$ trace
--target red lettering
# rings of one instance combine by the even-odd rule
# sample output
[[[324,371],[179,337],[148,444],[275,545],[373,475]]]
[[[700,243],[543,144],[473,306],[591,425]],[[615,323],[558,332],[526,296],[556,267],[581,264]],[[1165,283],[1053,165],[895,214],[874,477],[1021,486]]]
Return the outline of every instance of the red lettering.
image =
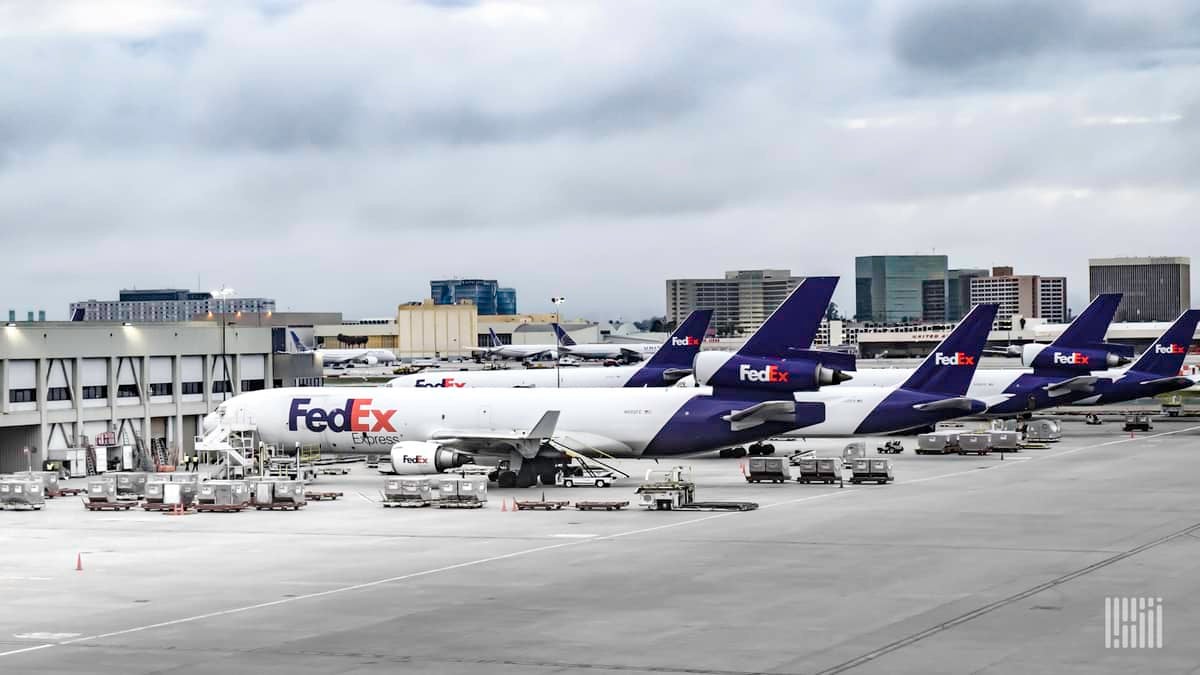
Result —
[[[376,432],[385,431],[392,432],[396,431],[390,419],[395,415],[396,410],[370,410],[371,414],[375,417],[376,423],[369,431]]]
[[[350,430],[358,432],[364,432],[369,430],[369,422],[366,418],[372,412],[367,408],[373,399],[354,399],[349,413],[350,421]]]

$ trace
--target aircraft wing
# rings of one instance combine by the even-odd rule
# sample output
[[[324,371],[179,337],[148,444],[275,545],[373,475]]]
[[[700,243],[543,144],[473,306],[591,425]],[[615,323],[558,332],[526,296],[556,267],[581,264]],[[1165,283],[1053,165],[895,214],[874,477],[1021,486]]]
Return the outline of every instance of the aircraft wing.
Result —
[[[430,435],[430,440],[467,452],[481,452],[498,449],[516,449],[524,456],[533,457],[542,443],[552,438],[559,419],[559,410],[545,412],[536,424],[527,431],[520,430],[474,429],[453,429],[437,430]]]
[[[932,411],[961,410],[969,413],[972,409],[974,401],[984,402],[979,399],[975,399],[970,397],[953,397],[934,401],[912,405],[913,409],[920,411]]]
[[[343,364],[352,362],[358,359],[362,358],[363,354],[351,353],[341,353],[331,354],[327,352],[318,351],[323,364]]]
[[[1091,393],[1095,391],[1095,386],[1102,378],[1090,375],[1084,375],[1071,378],[1055,384],[1049,384],[1044,387],[1050,397],[1055,397],[1062,396],[1071,393]]]
[[[722,418],[730,422],[732,431],[738,431],[755,427],[768,422],[794,422],[796,414],[796,401],[764,401],[741,410],[735,410]]]

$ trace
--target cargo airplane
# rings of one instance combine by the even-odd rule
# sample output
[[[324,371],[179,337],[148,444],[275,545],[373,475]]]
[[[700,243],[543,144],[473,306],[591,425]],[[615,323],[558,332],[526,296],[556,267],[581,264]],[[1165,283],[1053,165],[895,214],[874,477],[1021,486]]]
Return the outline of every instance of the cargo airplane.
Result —
[[[610,343],[599,343],[577,344],[563,328],[557,323],[550,323],[556,335],[560,351],[565,354],[587,359],[605,359],[622,360],[630,362],[640,361],[650,357],[659,350],[660,344]],[[701,334],[698,338],[702,341],[705,335]]]
[[[697,454],[756,441],[825,422],[830,405],[838,405],[837,420],[853,414],[870,421],[880,433],[950,419],[981,410],[985,404],[941,391],[942,371],[974,369],[956,358],[931,360],[918,378],[885,396],[868,400],[812,390],[799,401],[795,390],[845,379],[840,370],[824,364],[846,365],[849,355],[788,349],[788,329],[769,319],[748,342],[787,355],[773,359],[740,352],[723,364],[714,387],[531,389],[469,388],[435,391],[413,388],[286,388],[247,392],[224,402],[204,420],[205,442],[216,441],[234,424],[254,424],[261,441],[278,445],[317,444],[330,453],[361,454],[390,453],[394,470],[403,474],[437,473],[474,461],[498,464],[496,478],[502,487],[550,483],[567,453],[656,458]],[[796,292],[821,281],[810,278],[801,283]]]
[[[353,364],[361,364],[371,366],[380,364],[387,365],[397,362],[397,358],[394,353],[386,349],[327,349],[321,348],[313,349],[303,344],[298,335],[293,331],[289,331],[296,349],[299,353],[315,353],[324,365],[337,366],[343,366]]]

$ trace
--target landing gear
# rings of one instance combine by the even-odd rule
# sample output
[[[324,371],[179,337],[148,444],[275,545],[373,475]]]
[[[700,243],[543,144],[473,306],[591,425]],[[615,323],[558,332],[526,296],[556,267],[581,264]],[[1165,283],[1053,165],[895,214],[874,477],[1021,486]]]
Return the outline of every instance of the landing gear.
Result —
[[[500,488],[510,488],[517,487],[518,473],[510,470],[505,470],[497,473],[497,486]]]
[[[754,443],[748,447],[748,453],[752,456],[769,456],[774,454],[776,448],[772,444]]]
[[[738,447],[721,449],[719,452],[719,458],[733,458],[735,459],[744,457],[748,454],[746,448],[740,446]]]

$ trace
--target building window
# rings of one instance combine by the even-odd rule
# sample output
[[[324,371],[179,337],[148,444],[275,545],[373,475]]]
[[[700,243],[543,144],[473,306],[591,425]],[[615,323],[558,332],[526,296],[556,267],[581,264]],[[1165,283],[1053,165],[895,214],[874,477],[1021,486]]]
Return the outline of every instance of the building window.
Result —
[[[212,390],[214,394],[227,393],[232,393],[231,383],[225,380],[214,381]]]
[[[51,387],[47,389],[47,401],[67,401],[71,400],[70,389],[67,387]]]
[[[150,383],[150,394],[152,397],[157,396],[171,396],[173,392],[173,383]]]
[[[140,396],[138,388],[136,384],[118,384],[117,394],[118,398],[136,398]]]
[[[107,386],[105,385],[99,385],[95,386],[87,386],[83,387],[83,399],[87,400],[102,399],[106,399],[108,395]]]
[[[265,381],[261,379],[257,379],[253,380],[242,380],[242,391],[244,392],[257,391],[265,389]]]
[[[203,382],[183,382],[181,385],[181,391],[182,395],[203,395]]]
[[[36,402],[36,390],[31,388],[29,389],[10,389],[9,394],[9,403],[21,403]]]

